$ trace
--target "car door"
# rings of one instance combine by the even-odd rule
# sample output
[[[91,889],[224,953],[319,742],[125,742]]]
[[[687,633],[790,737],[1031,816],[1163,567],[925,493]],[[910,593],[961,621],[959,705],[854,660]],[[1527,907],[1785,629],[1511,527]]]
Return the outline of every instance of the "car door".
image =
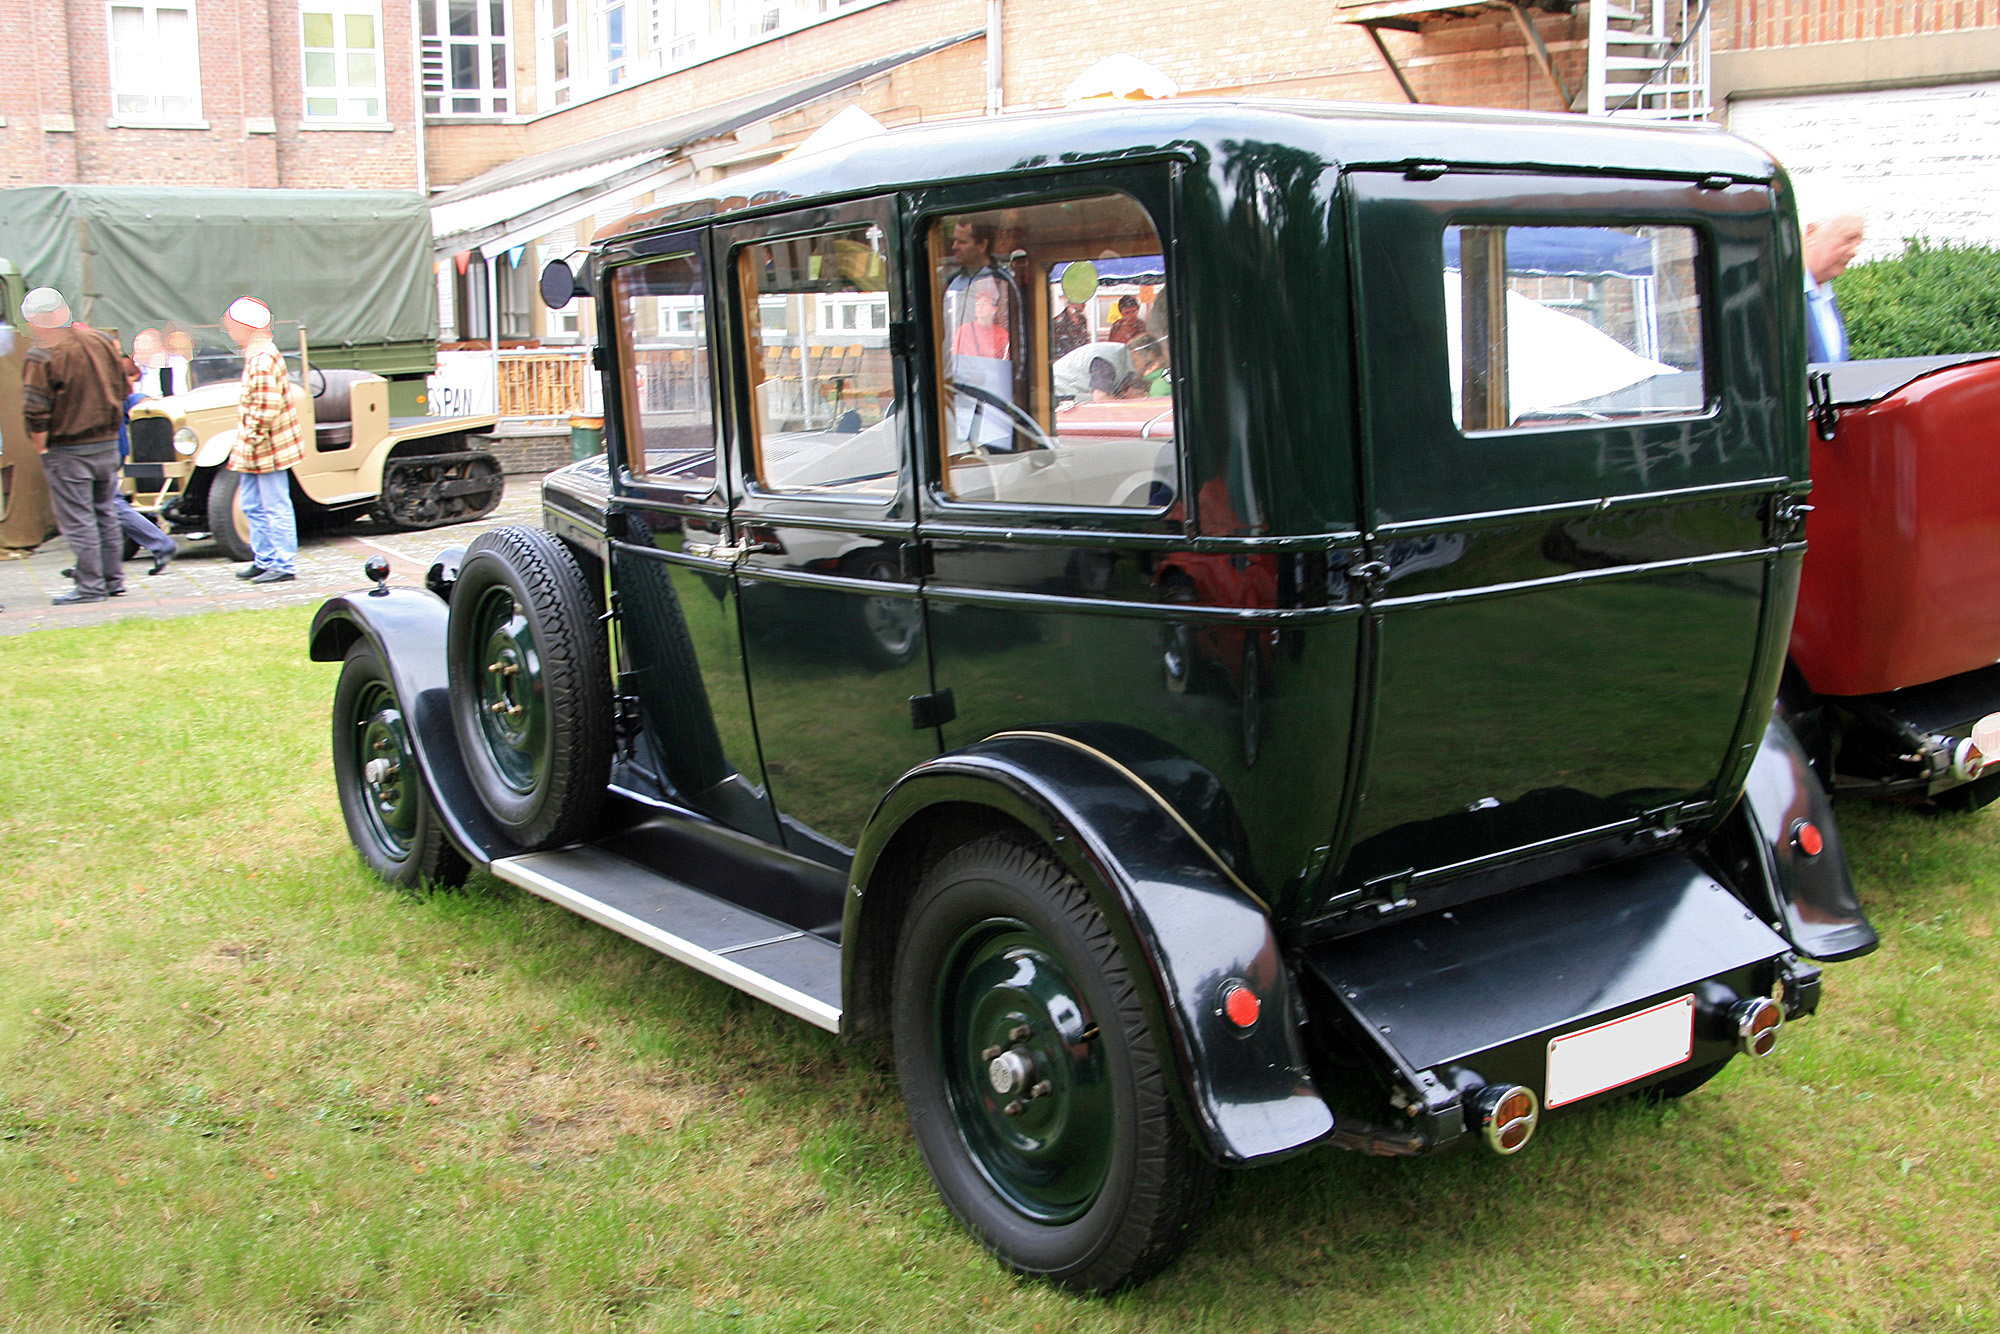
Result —
[[[1776,677],[1775,639],[1789,619],[1797,565],[1766,525],[1792,466],[1787,392],[1758,348],[1784,345],[1769,303],[1737,299],[1782,284],[1773,191],[1754,182],[1586,178],[1435,168],[1348,174],[1361,319],[1366,482],[1378,579],[1371,593],[1374,705],[1368,717],[1364,788],[1340,888],[1345,902],[1412,903],[1411,886],[1700,817],[1755,743],[1745,701]]]
[[[615,346],[619,380],[606,400],[614,416],[613,474],[624,524],[611,543],[621,689],[638,700],[642,724],[638,759],[676,800],[725,824],[776,843],[781,839],[767,790],[742,658],[738,595],[733,575],[725,433],[720,429],[710,348],[714,314],[706,236],[692,231],[644,239],[606,256],[603,340]]]
[[[896,216],[891,199],[877,199],[782,214],[717,229],[717,255],[729,275],[732,339],[733,532],[744,650],[767,774],[788,849],[843,869],[875,804],[896,778],[938,749],[937,725],[925,702],[931,691],[928,644],[917,569],[910,556],[915,532],[906,387],[892,336],[905,322]]]

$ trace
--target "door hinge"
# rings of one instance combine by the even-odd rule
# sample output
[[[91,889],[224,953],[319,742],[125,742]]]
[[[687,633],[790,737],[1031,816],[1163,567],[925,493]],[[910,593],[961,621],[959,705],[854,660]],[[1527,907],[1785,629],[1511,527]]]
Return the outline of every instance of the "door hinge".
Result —
[[[895,321],[888,326],[888,345],[892,360],[902,358],[910,352],[914,342],[910,323],[906,321]]]
[[[917,580],[935,575],[935,564],[930,543],[922,541],[912,541],[901,544],[900,553],[902,579]]]
[[[913,729],[922,729],[940,727],[954,720],[956,716],[953,691],[949,688],[934,693],[911,696],[909,702]]]
[[[1766,541],[1776,546],[1800,540],[1805,534],[1807,516],[1815,509],[1800,496],[1789,494],[1776,494],[1769,499],[1766,512]]]
[[[1391,567],[1385,562],[1377,560],[1364,560],[1348,564],[1345,575],[1349,601],[1369,602],[1379,598],[1391,574]]]
[[[607,348],[601,344],[593,344],[591,350],[591,363],[593,368],[601,372],[610,369],[609,359],[607,355]]]

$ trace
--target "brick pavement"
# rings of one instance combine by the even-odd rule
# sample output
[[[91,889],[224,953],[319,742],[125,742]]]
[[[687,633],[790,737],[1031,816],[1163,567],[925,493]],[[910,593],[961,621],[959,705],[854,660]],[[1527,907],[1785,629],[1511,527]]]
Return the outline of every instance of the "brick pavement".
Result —
[[[125,564],[127,595],[102,602],[58,607],[48,600],[74,586],[59,573],[74,562],[69,546],[57,536],[28,554],[0,552],[0,637],[51,628],[97,624],[135,617],[170,617],[230,609],[254,609],[318,602],[335,593],[369,586],[361,568],[368,558],[379,553],[390,558],[392,586],[417,586],[440,551],[469,544],[479,533],[506,523],[540,524],[540,475],[509,475],[501,507],[481,521],[416,532],[397,531],[369,519],[328,534],[307,535],[302,539],[295,582],[255,587],[234,577],[240,567],[210,541],[182,542],[182,553],[157,577],[147,577],[150,558],[143,554]]]

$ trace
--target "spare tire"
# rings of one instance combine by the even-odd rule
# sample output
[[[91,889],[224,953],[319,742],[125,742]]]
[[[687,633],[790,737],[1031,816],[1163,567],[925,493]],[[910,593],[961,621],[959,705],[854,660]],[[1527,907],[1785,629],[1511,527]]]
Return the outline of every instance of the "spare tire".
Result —
[[[475,790],[493,819],[524,849],[535,850],[572,843],[593,829],[609,782],[613,728],[608,650],[594,594],[574,554],[560,540],[538,529],[509,525],[482,534],[468,546],[452,595],[446,642],[453,724]]]

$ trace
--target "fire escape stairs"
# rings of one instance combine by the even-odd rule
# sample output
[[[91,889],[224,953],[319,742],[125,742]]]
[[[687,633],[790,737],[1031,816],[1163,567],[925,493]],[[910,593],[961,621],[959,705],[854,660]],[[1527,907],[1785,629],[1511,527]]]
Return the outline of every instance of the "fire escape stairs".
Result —
[[[1332,0],[1338,20],[1363,28],[1410,103],[1423,101],[1382,35],[1383,30],[1415,33],[1496,10],[1509,13],[1529,53],[1561,103],[1574,112],[1601,117],[1693,121],[1705,119],[1710,111],[1710,48],[1708,19],[1710,0]],[[1587,16],[1587,56],[1584,87],[1570,89],[1535,21],[1535,12],[1570,15],[1581,9]]]

